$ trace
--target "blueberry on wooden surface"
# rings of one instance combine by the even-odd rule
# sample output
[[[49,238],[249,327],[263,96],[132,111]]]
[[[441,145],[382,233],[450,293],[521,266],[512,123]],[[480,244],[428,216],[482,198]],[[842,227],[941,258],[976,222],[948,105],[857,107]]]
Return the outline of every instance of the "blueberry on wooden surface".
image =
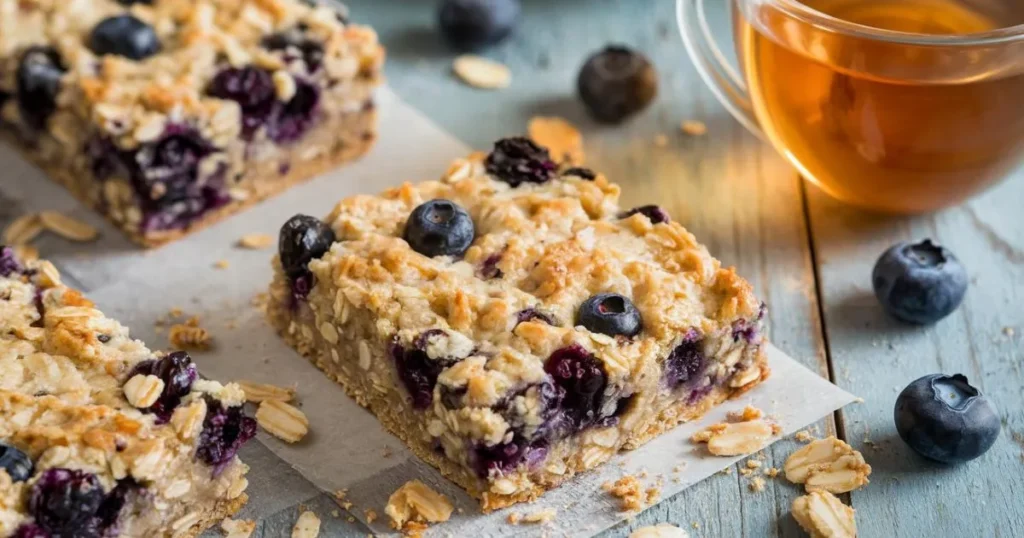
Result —
[[[932,324],[953,312],[961,303],[967,290],[968,278],[963,265],[949,250],[927,239],[917,244],[899,243],[890,248],[879,258],[873,270],[872,281],[875,294],[882,305],[891,315],[903,321],[918,324]]]
[[[629,299],[619,294],[611,293],[600,293],[589,298],[581,304],[577,314],[577,324],[593,332],[613,336],[620,335],[630,337],[637,335],[642,331],[643,325],[640,312]]]
[[[918,379],[906,387],[897,398],[894,414],[895,424],[900,437],[915,451],[926,458],[948,464],[961,463],[980,457],[996,442],[1001,430],[1000,417],[993,403],[977,389],[970,385],[966,377],[958,374],[952,376],[933,374]]]
[[[498,43],[508,37],[516,27],[520,17],[521,8],[519,0],[446,0],[441,3],[438,13],[438,23],[442,34],[449,43],[458,50],[473,51]]]
[[[143,21],[131,15],[125,14],[110,17],[99,22],[93,29],[89,37],[89,48],[98,55],[118,55],[134,60],[141,60],[156,54],[161,48],[160,40],[153,28]]]
[[[453,202],[443,199],[435,199],[424,203],[414,209],[406,223],[403,237],[414,251],[429,257],[442,256],[461,257],[472,243],[475,235],[474,224],[468,212]]]
[[[279,236],[279,254],[283,270],[290,278],[294,279],[304,275],[308,270],[307,266],[311,260],[320,258],[329,250],[336,239],[334,231],[325,223],[316,218],[300,214],[292,217],[282,226]]]
[[[60,83],[65,71],[58,52],[51,47],[35,46],[27,49],[22,56],[16,72],[16,93],[20,116],[25,123],[34,128],[42,129],[56,108],[56,99],[60,89]]]
[[[588,58],[578,75],[577,88],[580,96],[587,109],[596,120],[606,123],[618,123],[646,108],[653,100],[657,94],[658,76],[652,64],[643,54],[620,45],[610,45]]]
[[[34,467],[33,463],[27,454],[13,446],[2,443],[0,443],[0,469],[4,470],[13,482],[23,482],[29,479],[33,472]]]

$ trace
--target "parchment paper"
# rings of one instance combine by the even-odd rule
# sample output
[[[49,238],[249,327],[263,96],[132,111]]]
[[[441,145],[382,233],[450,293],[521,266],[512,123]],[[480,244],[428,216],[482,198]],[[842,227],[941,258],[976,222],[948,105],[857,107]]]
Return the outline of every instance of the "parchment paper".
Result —
[[[433,179],[441,174],[451,159],[466,154],[468,149],[385,89],[379,95],[383,131],[378,147],[361,162],[319,178],[185,240],[151,252],[138,251],[87,209],[80,207],[7,149],[0,150],[9,178],[20,178],[17,186],[4,179],[4,191],[18,197],[24,209],[64,209],[99,226],[105,234],[99,244],[41,249],[65,270],[65,280],[84,289],[107,314],[123,322],[154,349],[167,346],[167,333],[158,332],[152,323],[174,307],[200,317],[202,326],[212,332],[217,345],[213,351],[194,354],[204,375],[224,381],[243,379],[297,386],[301,406],[311,422],[311,434],[298,445],[288,445],[261,433],[259,441],[318,487],[329,492],[347,487],[353,515],[365,521],[363,509],[373,507],[382,518],[369,526],[378,534],[390,533],[382,510],[390,494],[407,480],[418,477],[449,496],[462,511],[429,534],[492,537],[539,534],[541,528],[506,524],[507,510],[481,516],[476,502],[412,455],[367,412],[345,396],[342,390],[280,341],[251,303],[254,297],[265,290],[271,275],[269,261],[273,250],[247,251],[233,246],[241,236],[250,233],[276,234],[280,224],[297,211],[322,217],[338,199],[356,193],[373,193],[408,180]],[[511,509],[526,514],[552,507],[559,511],[556,518],[542,528],[555,535],[590,536],[627,517],[599,485],[629,472],[647,471],[650,485],[661,476],[663,499],[741,459],[714,457],[688,441],[694,431],[725,418],[725,413],[751,403],[775,417],[789,434],[849,403],[855,398],[806,369],[775,348],[769,349],[772,378],[740,399],[723,405],[698,422],[685,424],[632,452],[622,454],[598,470],[578,477],[531,505]],[[262,496],[284,495],[254,467],[250,501],[269,508],[275,504]],[[226,270],[213,268],[220,259],[229,262]]]

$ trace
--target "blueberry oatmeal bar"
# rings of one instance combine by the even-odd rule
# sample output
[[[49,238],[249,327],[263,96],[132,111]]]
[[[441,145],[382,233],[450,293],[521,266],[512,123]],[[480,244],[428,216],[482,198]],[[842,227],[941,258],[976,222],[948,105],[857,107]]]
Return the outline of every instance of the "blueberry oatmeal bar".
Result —
[[[403,185],[376,196],[357,196],[341,201],[324,221],[298,214],[283,226],[268,307],[269,320],[285,339],[341,385],[416,453],[479,499],[485,511],[532,499],[579,472],[597,467],[618,451],[632,449],[758,384],[769,375],[760,326],[765,310],[748,283],[720,263],[661,208],[649,206],[623,211],[618,205],[619,187],[587,168],[558,171],[547,150],[522,137],[498,141],[491,153],[457,161],[439,181]]]
[[[129,336],[126,328],[105,316],[78,292],[60,284],[60,276],[49,261],[20,263],[9,248],[0,247],[0,536],[22,538],[194,537],[244,505],[247,467],[236,455],[239,447],[255,435],[256,423],[242,413],[244,395],[240,387],[197,378],[196,367],[187,353],[156,354]]]
[[[343,8],[301,0],[0,0],[0,130],[31,160],[138,243],[152,247],[173,240],[367,151],[376,138],[376,113],[372,93],[381,81],[384,52],[371,28],[349,24]]]

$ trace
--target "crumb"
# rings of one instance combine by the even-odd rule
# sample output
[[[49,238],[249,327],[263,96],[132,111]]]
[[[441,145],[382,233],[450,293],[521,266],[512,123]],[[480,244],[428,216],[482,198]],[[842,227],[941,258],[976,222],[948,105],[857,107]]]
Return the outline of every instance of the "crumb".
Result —
[[[856,397],[854,400],[854,403],[861,404],[862,404],[865,402],[864,398],[860,397]]]
[[[228,538],[248,538],[254,532],[256,525],[255,521],[247,520],[235,520],[229,517],[221,521],[220,528],[223,534]]]
[[[1015,330],[1013,327],[1007,326],[1002,329],[1002,332],[1006,337],[1011,338],[1015,336]]]
[[[649,475],[648,476],[648,471],[645,469],[641,469],[637,476],[640,478],[646,479]]]
[[[692,525],[692,528],[696,529],[700,529],[701,526],[699,522],[694,521],[691,525]]]
[[[740,475],[745,476],[750,476],[753,472],[753,470],[748,468],[741,468],[739,471]]]
[[[321,523],[320,519],[311,511],[307,510],[301,513],[294,526],[291,535],[292,538],[315,538],[319,535]]]
[[[368,524],[371,524],[378,519],[378,515],[376,511],[371,508],[367,508],[364,512],[365,517]]]
[[[702,122],[694,120],[686,120],[681,123],[680,128],[686,134],[693,136],[701,136],[707,133],[707,126]]]
[[[661,148],[665,147],[669,145],[669,140],[667,136],[663,134],[659,134],[654,137],[654,142],[655,146]]]
[[[816,438],[807,430],[802,430],[795,433],[794,438],[797,442],[808,443],[814,440]]]
[[[349,516],[346,517],[346,521],[349,523],[355,523],[356,520],[354,516],[349,515]]]
[[[764,474],[769,477],[773,478],[777,477],[780,472],[779,468],[773,467],[769,467],[764,470]]]
[[[657,502],[661,495],[661,488],[656,486],[650,487],[645,490],[645,505],[650,506]]]
[[[266,292],[262,292],[255,295],[250,302],[251,306],[255,307],[259,309],[263,309],[267,305],[269,301],[269,296]]]
[[[389,446],[385,446],[382,450],[382,455],[381,453],[382,458],[390,458],[393,454],[393,449]]]
[[[765,490],[765,482],[761,477],[756,477],[751,480],[748,486],[751,491],[756,493]]]
[[[206,350],[210,348],[212,343],[212,336],[207,330],[197,326],[188,324],[177,324],[170,327],[169,334],[170,345],[176,349],[185,350]]]
[[[170,311],[169,312],[169,316],[173,318],[180,318],[184,316],[183,310],[179,307],[172,307]]]
[[[522,518],[522,521],[526,523],[541,524],[547,523],[553,520],[557,514],[557,510],[552,508],[548,508],[527,515]]]
[[[753,406],[747,405],[740,411],[736,411],[727,413],[727,417],[730,421],[737,422],[743,422],[755,420],[763,417],[764,415],[763,411]]]
[[[268,234],[247,234],[240,238],[237,243],[237,246],[246,249],[259,250],[268,248],[275,243],[275,238]]]
[[[513,525],[517,525],[520,523],[522,516],[517,512],[510,512],[506,519],[507,523]]]
[[[620,511],[640,511],[643,507],[642,486],[639,480],[634,476],[630,475],[626,475],[613,483],[606,483],[603,487],[608,493],[620,500]]]
[[[732,473],[732,468],[731,466],[723,469],[719,471],[720,474],[729,475],[733,474]]]
[[[435,523],[447,521],[454,509],[450,501],[443,495],[436,492],[419,480],[411,480],[403,485],[391,495],[385,508],[385,513],[390,517],[393,528],[408,531],[418,528],[425,529],[424,523]]]
[[[340,517],[340,511],[336,509],[335,509],[330,512],[331,517],[336,518],[336,519]]]
[[[686,463],[682,463],[675,466],[672,470],[674,473],[678,473],[682,472],[686,469],[687,465]]]
[[[219,260],[213,264],[216,269],[227,269],[229,266],[229,262],[226,260]]]
[[[746,461],[746,467],[749,469],[756,469],[760,468],[762,464],[761,461],[759,461],[754,459],[750,459]]]

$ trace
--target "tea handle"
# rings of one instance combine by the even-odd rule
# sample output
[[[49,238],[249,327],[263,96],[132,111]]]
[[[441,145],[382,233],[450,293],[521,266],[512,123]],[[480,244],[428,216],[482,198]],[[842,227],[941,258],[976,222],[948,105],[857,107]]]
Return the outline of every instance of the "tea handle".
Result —
[[[680,33],[689,54],[699,74],[724,107],[742,124],[752,133],[763,139],[764,134],[754,113],[748,90],[744,80],[734,67],[730,64],[712,38],[704,7],[704,0],[677,0],[677,20]]]

